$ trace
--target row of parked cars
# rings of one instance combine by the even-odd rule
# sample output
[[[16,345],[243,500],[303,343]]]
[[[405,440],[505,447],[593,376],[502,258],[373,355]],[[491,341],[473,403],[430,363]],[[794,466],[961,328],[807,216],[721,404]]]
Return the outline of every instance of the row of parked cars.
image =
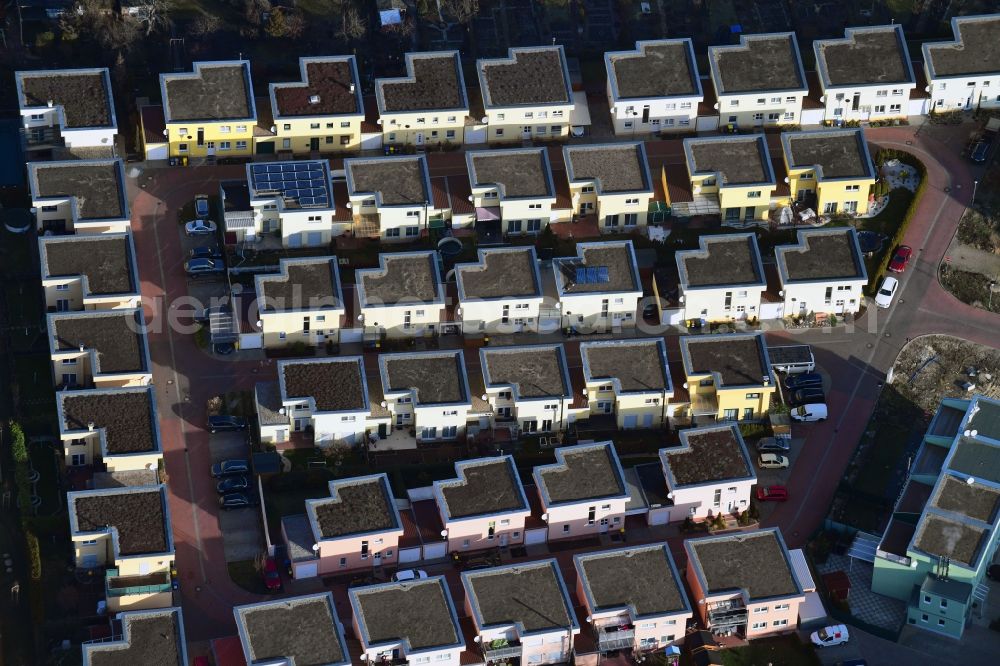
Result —
[[[212,477],[218,480],[216,484],[216,490],[219,495],[219,504],[222,509],[227,510],[252,506],[254,502],[254,496],[250,491],[250,483],[252,476],[249,461],[244,459],[227,459],[212,465],[210,471]],[[212,433],[241,431],[247,429],[247,421],[241,417],[230,415],[213,415],[208,418],[207,429]]]
[[[184,266],[185,271],[189,277],[194,278],[204,275],[217,275],[225,272],[225,265],[222,250],[215,244],[192,248],[190,255]],[[186,235],[190,237],[215,237],[218,229],[216,223],[210,219],[210,209],[208,197],[204,195],[200,195],[195,199],[194,206],[196,218],[185,223],[184,227]]]

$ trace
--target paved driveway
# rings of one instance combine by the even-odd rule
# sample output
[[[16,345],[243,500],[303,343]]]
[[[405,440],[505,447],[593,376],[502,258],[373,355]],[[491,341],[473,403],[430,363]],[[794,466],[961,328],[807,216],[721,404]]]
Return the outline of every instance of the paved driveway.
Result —
[[[226,562],[243,561],[253,559],[263,551],[263,538],[259,506],[249,508],[226,510],[219,510],[219,524],[222,534]],[[213,463],[228,459],[248,459],[249,453],[245,432],[227,432],[209,435],[209,444]]]

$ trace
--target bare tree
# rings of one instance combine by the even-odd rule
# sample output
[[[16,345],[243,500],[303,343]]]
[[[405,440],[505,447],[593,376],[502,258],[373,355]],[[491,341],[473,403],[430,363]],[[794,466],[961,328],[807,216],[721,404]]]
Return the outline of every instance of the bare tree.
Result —
[[[71,38],[84,37],[92,39],[104,49],[115,52],[118,60],[121,60],[123,53],[132,49],[138,41],[142,33],[142,26],[136,18],[113,11],[113,6],[110,0],[79,0],[72,9],[64,14],[60,22],[60,26],[66,36]]]
[[[462,25],[466,25],[479,13],[479,0],[439,0],[439,6],[443,13],[449,16]]]
[[[367,32],[367,23],[365,19],[353,3],[345,3],[345,7],[342,20],[342,33],[345,38],[349,40],[358,40],[365,36]]]
[[[218,16],[211,14],[202,14],[193,21],[188,29],[189,34],[194,37],[206,37],[219,31],[222,25],[221,20]]]
[[[138,9],[137,16],[142,22],[147,36],[164,29],[167,26],[169,10],[165,0],[141,0],[136,6]]]

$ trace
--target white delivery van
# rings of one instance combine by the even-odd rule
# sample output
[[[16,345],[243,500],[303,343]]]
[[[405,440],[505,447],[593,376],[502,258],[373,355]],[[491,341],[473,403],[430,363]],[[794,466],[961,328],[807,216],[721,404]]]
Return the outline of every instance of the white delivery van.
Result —
[[[827,404],[812,404],[802,405],[791,409],[790,415],[794,420],[802,422],[813,422],[826,420],[828,415]]]

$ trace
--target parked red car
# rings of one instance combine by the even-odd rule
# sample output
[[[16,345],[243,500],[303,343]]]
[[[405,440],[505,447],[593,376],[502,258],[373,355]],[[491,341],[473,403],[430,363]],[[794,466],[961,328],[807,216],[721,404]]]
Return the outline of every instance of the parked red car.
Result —
[[[282,585],[280,576],[275,558],[268,557],[265,561],[263,572],[263,578],[265,586],[268,590],[273,591],[280,590]]]
[[[903,273],[912,254],[912,250],[909,246],[903,245],[898,247],[888,266],[888,270],[892,272],[899,273]]]
[[[770,486],[758,486],[756,492],[757,501],[771,501],[782,502],[787,501],[788,497],[786,486],[776,485]]]

